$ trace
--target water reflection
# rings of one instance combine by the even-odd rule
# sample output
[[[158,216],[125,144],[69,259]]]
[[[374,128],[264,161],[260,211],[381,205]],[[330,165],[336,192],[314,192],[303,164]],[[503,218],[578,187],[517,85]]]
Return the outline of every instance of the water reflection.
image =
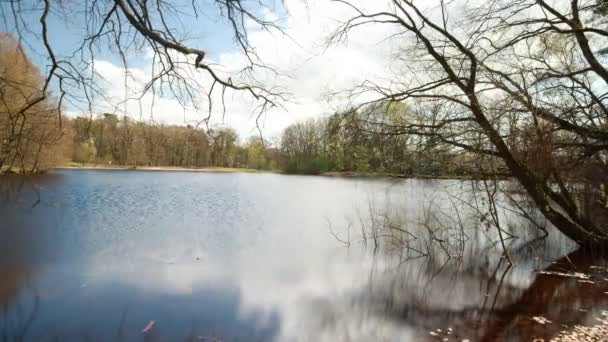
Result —
[[[410,341],[444,339],[497,340],[530,340],[534,337],[548,338],[567,326],[592,321],[606,305],[606,263],[595,256],[571,251],[573,246],[558,237],[533,243],[514,241],[510,249],[515,265],[511,268],[499,250],[471,244],[463,258],[447,258],[439,253],[430,257],[413,259],[398,253],[387,253],[353,243],[349,249],[331,237],[327,228],[328,219],[336,229],[348,226],[353,214],[370,204],[383,208],[396,202],[409,219],[415,219],[425,195],[455,184],[447,182],[357,180],[273,175],[170,173],[114,171],[68,171],[22,183],[1,205],[0,274],[0,335],[4,341],[156,340],[287,341]],[[537,270],[591,272],[589,281],[561,276],[541,274]],[[542,325],[531,319],[542,315],[553,323]],[[153,321],[148,332],[141,331]]]

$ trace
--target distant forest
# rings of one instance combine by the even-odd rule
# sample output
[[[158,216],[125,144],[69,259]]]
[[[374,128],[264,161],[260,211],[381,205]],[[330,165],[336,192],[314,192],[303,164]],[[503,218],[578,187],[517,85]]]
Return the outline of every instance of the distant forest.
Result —
[[[62,150],[69,153],[63,159],[83,164],[114,165],[139,167],[146,166],[163,166],[192,168],[215,167],[242,168],[281,171],[289,173],[314,174],[329,172],[386,173],[394,174],[462,175],[467,173],[466,158],[450,150],[435,148],[427,142],[404,135],[388,134],[378,134],[379,123],[389,124],[401,119],[408,111],[402,104],[394,103],[388,108],[370,108],[366,110],[338,113],[326,118],[296,123],[286,128],[277,142],[271,143],[257,135],[242,140],[232,128],[217,128],[209,129],[200,127],[151,124],[107,113],[92,118],[83,116],[72,119],[64,119],[66,125],[62,144],[67,145]],[[376,122],[369,122],[370,115],[375,116]]]
[[[81,117],[70,120],[72,145],[70,159],[75,162],[89,164],[106,164],[129,166],[164,166],[198,168],[213,166],[261,169],[277,169],[280,158],[278,149],[266,146],[260,137],[250,137],[245,143],[241,143],[238,135],[234,129],[228,128],[203,129],[191,126],[160,125],[131,120],[128,117],[105,113],[95,118]]]

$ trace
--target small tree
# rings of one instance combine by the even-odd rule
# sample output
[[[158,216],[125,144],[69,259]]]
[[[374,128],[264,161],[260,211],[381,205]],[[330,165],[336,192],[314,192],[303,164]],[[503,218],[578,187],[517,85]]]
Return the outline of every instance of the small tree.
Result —
[[[247,144],[247,167],[255,169],[265,169],[267,166],[266,155],[266,150],[263,142],[261,138],[257,137],[251,137]]]
[[[94,140],[91,138],[84,142],[79,143],[74,152],[74,156],[73,157],[74,161],[82,163],[88,163],[95,160],[97,153]]]

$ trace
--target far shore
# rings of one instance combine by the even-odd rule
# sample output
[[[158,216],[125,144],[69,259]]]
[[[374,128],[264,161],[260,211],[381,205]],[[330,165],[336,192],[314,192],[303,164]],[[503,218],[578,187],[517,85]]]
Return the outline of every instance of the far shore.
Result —
[[[162,171],[185,172],[211,172],[234,173],[238,172],[259,173],[278,173],[277,171],[263,170],[244,168],[211,167],[207,168],[192,168],[176,167],[154,166],[120,166],[98,165],[68,165],[64,166],[57,166],[52,169],[70,169],[93,170],[119,170],[142,171]]]
[[[290,175],[302,175],[332,177],[355,178],[392,178],[411,179],[424,179],[469,180],[476,178],[468,175],[407,175],[386,173],[358,172],[345,171],[341,172],[325,172],[317,174],[297,174],[288,173],[278,170],[264,170],[245,168],[217,167],[193,168],[162,166],[147,166],[95,165],[87,164],[79,165],[73,164],[69,165],[58,166],[54,168],[59,170],[64,169],[97,170],[116,170],[139,171],[155,171],[178,172],[204,172],[227,173],[266,173]],[[508,176],[501,175],[507,179]]]
[[[248,173],[267,173],[291,175],[323,176],[328,177],[369,178],[405,178],[407,177],[394,174],[384,173],[353,172],[349,171],[339,172],[324,172],[315,174],[303,173],[288,173],[278,170],[265,170],[246,168],[218,167],[193,168],[164,166],[136,166],[85,164],[80,165],[74,164],[65,165],[54,167],[54,169],[103,170],[117,170],[140,171],[197,172],[210,172],[233,173],[243,172]]]

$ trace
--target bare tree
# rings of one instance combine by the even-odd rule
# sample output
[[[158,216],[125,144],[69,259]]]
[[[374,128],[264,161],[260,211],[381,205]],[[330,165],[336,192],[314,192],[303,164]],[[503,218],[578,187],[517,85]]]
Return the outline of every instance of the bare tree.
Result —
[[[41,101],[23,111],[21,109],[40,95],[40,87],[43,82],[39,69],[34,65],[13,37],[7,34],[0,34],[0,173],[8,171],[35,172],[46,169],[51,166],[66,154],[68,139],[64,139],[64,132],[57,125],[61,119],[56,110],[55,103],[52,99]]]
[[[277,88],[263,85],[256,77],[256,70],[277,73],[270,66],[265,65],[249,40],[248,29],[276,30],[282,32],[275,21],[264,19],[263,10],[277,5],[274,1],[214,0],[207,3],[198,1],[168,1],[164,0],[146,1],[124,0],[86,1],[58,1],[52,0],[34,1],[18,0],[0,3],[0,14],[5,22],[6,29],[14,33],[21,44],[35,51],[41,46],[44,50],[41,56],[47,63],[44,69],[45,78],[38,96],[29,100],[19,111],[23,112],[48,98],[51,90],[55,92],[58,113],[67,102],[76,110],[94,112],[93,100],[110,102],[95,67],[100,55],[110,52],[123,63],[125,93],[130,90],[133,97],[124,100],[141,100],[145,94],[172,96],[184,106],[190,106],[203,113],[201,123],[208,123],[212,112],[214,99],[222,103],[221,111],[225,111],[224,96],[231,91],[246,94],[258,103],[257,111],[260,115],[271,107],[280,106],[287,94]],[[209,58],[206,50],[189,44],[183,22],[184,17],[199,18],[220,18],[232,31],[235,43],[241,50],[246,61],[243,66],[231,71],[213,63]],[[129,66],[138,58],[133,52],[151,51],[152,56],[151,77],[142,89],[128,89],[133,77],[129,72]],[[66,51],[55,46],[62,32],[53,32],[51,24],[53,19],[77,25],[71,33],[76,36],[78,46],[72,51]],[[121,104],[110,103],[117,109]]]
[[[608,209],[603,181],[608,173],[608,112],[606,105],[608,70],[602,53],[608,34],[602,23],[601,1],[486,0],[473,3],[468,1],[436,1],[433,8],[426,3],[407,0],[391,0],[385,10],[368,12],[349,0],[334,0],[350,9],[353,13],[328,40],[330,44],[346,40],[353,30],[370,25],[390,26],[386,38],[400,46],[396,61],[401,63],[403,74],[393,75],[391,82],[367,80],[351,92],[355,101],[360,95],[373,96],[372,100],[361,101],[360,106],[389,101],[407,101],[422,114],[405,124],[393,127],[394,133],[431,137],[455,149],[478,155],[484,155],[496,165],[503,165],[525,190],[544,216],[564,234],[581,245],[605,245],[608,241]]]

